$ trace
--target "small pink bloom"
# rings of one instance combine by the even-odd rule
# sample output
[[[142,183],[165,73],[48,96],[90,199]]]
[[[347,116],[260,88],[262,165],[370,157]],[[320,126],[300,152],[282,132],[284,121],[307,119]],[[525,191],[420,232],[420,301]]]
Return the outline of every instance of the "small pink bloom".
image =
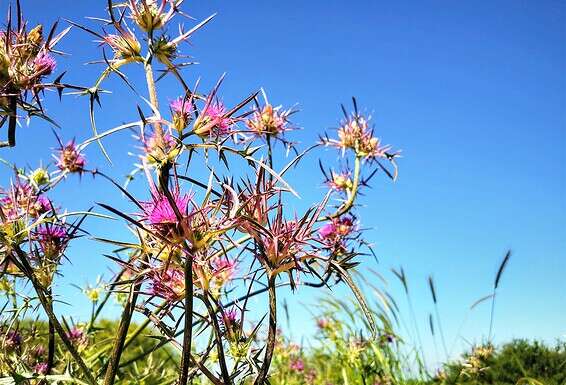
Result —
[[[4,347],[9,351],[17,348],[21,346],[22,341],[22,337],[21,336],[18,332],[11,330],[9,330],[4,339]]]
[[[304,363],[302,359],[298,358],[296,359],[292,359],[290,363],[290,369],[297,372],[301,372],[304,371]]]
[[[72,343],[80,347],[85,346],[87,343],[88,338],[83,329],[76,326],[73,326],[67,333],[67,337],[71,342]]]
[[[84,155],[81,153],[75,144],[74,140],[67,142],[67,144],[58,150],[58,161],[57,165],[60,170],[65,171],[72,173],[78,172],[79,173],[83,172],[86,162]]]
[[[233,119],[225,116],[226,110],[224,106],[221,102],[216,101],[208,103],[195,122],[195,127],[194,132],[201,137],[213,135],[222,136],[230,133],[230,128],[234,123]]]
[[[192,112],[192,108],[191,103],[187,99],[183,97],[179,97],[171,102],[170,105],[171,111],[175,114],[182,115],[188,117],[188,115]]]
[[[38,54],[34,60],[35,73],[39,76],[43,76],[51,74],[56,68],[56,63],[52,56],[47,53],[47,52],[43,51]]]
[[[156,272],[152,273],[151,292],[154,295],[169,301],[177,301],[183,298],[185,294],[184,273],[180,268],[170,268],[163,272]]]
[[[47,374],[48,370],[48,364],[44,362],[40,362],[42,363],[37,363],[34,367],[34,373],[38,374],[43,375]]]
[[[66,247],[69,240],[67,232],[64,226],[47,223],[38,227],[37,231],[38,243],[45,256],[49,258],[59,257]]]
[[[323,330],[329,327],[330,323],[327,318],[321,318],[317,319],[317,325],[319,329]]]
[[[163,193],[156,193],[151,201],[141,203],[144,209],[143,217],[151,226],[157,229],[162,229],[171,225],[178,224],[179,220],[175,211],[168,199]],[[181,195],[178,191],[171,192],[173,202],[177,209],[179,214],[184,218],[187,214],[190,197],[188,194]]]

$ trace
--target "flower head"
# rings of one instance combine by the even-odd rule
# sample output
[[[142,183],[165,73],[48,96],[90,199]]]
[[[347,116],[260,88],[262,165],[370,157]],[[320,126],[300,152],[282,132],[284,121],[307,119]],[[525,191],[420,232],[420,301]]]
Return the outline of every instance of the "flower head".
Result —
[[[229,134],[231,126],[234,124],[234,120],[226,116],[226,108],[220,101],[210,101],[201,112],[194,124],[194,133],[203,138],[212,135],[221,136]]]
[[[41,363],[37,363],[34,367],[34,373],[41,375],[43,375],[47,374],[48,370],[48,364],[44,362],[39,362]]]
[[[151,278],[151,294],[172,302],[177,301],[183,298],[185,294],[184,273],[180,268],[174,268],[172,267],[162,272],[153,272]]]
[[[43,76],[51,74],[56,68],[56,63],[52,56],[50,56],[47,52],[43,51],[35,57],[34,62],[34,67],[36,76]]]
[[[86,164],[86,160],[84,156],[75,144],[74,140],[72,140],[58,150],[58,161],[57,165],[60,170],[65,171],[71,173],[82,173]]]
[[[16,349],[20,347],[22,343],[22,335],[17,332],[13,330],[11,330],[5,335],[4,340],[4,348],[9,351]]]
[[[104,36],[104,42],[110,46],[114,53],[116,58],[123,59],[127,59],[136,58],[140,56],[141,52],[141,45],[134,34],[130,30],[119,28],[119,34],[111,34]]]
[[[179,97],[170,103],[170,107],[172,114],[173,121],[173,125],[178,132],[182,132],[187,126],[191,120],[192,108],[190,101],[183,97]]]
[[[396,153],[390,153],[392,147],[388,145],[381,145],[381,140],[374,136],[373,130],[369,124],[370,118],[362,115],[356,111],[343,121],[338,129],[338,139],[331,139],[327,138],[323,140],[324,144],[336,147],[343,151],[351,150],[355,153],[357,157],[370,159],[383,158],[390,160],[399,155]]]
[[[177,148],[177,142],[173,136],[167,132],[159,137],[155,132],[148,138],[144,140],[144,151],[146,154],[146,158],[150,164],[158,164],[165,161],[171,161],[179,154],[179,150]]]
[[[222,287],[232,279],[235,273],[235,269],[236,263],[232,261],[225,258],[217,258],[211,262],[213,271],[212,272],[215,283],[217,287]]]
[[[45,196],[38,194],[36,190],[28,183],[17,182],[6,192],[2,193],[3,197],[0,200],[1,205],[0,208],[6,218],[13,220],[25,216],[29,216],[35,218],[47,212],[51,209],[51,205],[49,201]]]
[[[354,219],[345,215],[344,217],[335,218],[331,220],[331,222],[326,224],[319,229],[319,235],[322,240],[326,242],[334,242],[338,239],[341,239],[350,235],[355,228]]]
[[[146,32],[150,32],[163,27],[174,15],[176,11],[175,1],[171,0],[129,0],[128,4],[131,14],[130,16],[139,27]],[[166,5],[167,3],[171,4],[169,10],[166,10]]]
[[[349,172],[337,173],[331,172],[331,179],[326,182],[328,186],[334,190],[338,191],[343,192],[351,190],[353,186],[353,182],[351,176]]]
[[[294,358],[296,359],[292,359],[290,363],[290,370],[297,372],[303,372],[304,370],[304,364],[303,360],[299,358]]]
[[[29,178],[30,182],[36,187],[40,187],[49,184],[50,180],[50,176],[48,171],[44,168],[40,167],[30,173]]]
[[[69,236],[64,226],[50,223],[45,224],[40,226],[39,227],[36,233],[39,245],[44,254],[45,257],[49,259],[55,259],[61,256],[67,245],[69,240]]]
[[[171,203],[165,194],[158,192],[154,193],[151,201],[142,202],[144,212],[141,214],[143,218],[153,229],[157,231],[163,236],[172,236],[177,237],[182,236],[183,230],[181,221],[186,218],[188,211],[190,197],[187,193],[182,195],[179,191],[171,191],[172,202]],[[178,215],[182,216],[179,219]]]
[[[251,118],[246,121],[246,124],[254,134],[259,136],[264,135],[268,135],[277,136],[290,129],[288,126],[288,116],[291,114],[292,110],[281,111],[281,107],[273,107],[271,104],[267,103],[262,109],[253,113]]]
[[[73,326],[67,333],[67,337],[71,343],[72,343],[78,347],[81,348],[86,346],[88,342],[88,337],[83,329],[77,326]]]

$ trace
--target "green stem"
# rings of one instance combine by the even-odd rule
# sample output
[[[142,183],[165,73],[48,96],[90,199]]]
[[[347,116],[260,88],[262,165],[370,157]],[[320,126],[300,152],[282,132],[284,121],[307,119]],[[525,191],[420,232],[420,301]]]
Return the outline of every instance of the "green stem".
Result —
[[[277,312],[276,289],[275,280],[276,276],[270,274],[268,282],[269,314],[269,324],[265,355],[259,373],[254,382],[254,385],[263,385],[266,381],[271,363],[276,342],[277,320]]]
[[[26,254],[18,247],[16,247],[16,251],[20,259],[20,262],[25,269],[34,289],[37,294],[41,304],[49,319],[65,346],[73,358],[80,368],[87,380],[92,385],[97,385],[96,380],[85,363],[73,344],[69,339],[65,331],[56,316],[45,294],[42,286],[35,275],[32,268],[28,263]]]
[[[221,370],[222,377],[225,385],[231,385],[232,383],[228,370],[226,362],[226,358],[223,347],[222,334],[218,321],[217,315],[213,307],[208,298],[208,294],[206,292],[203,297],[203,301],[206,307],[210,317],[213,328],[216,341],[218,356],[219,363]]]
[[[348,199],[339,207],[337,211],[330,215],[319,219],[319,221],[323,221],[339,217],[342,215],[347,213],[354,205],[358,190],[360,181],[361,171],[361,158],[358,156],[356,156],[354,166],[354,173],[353,184],[351,189],[348,193]]]
[[[193,257],[191,252],[186,259],[184,271],[185,291],[184,308],[185,312],[184,319],[184,331],[181,361],[179,377],[179,385],[186,385],[188,381],[188,372],[190,363],[192,346],[192,325],[193,303],[193,271],[192,267],[193,263]]]
[[[134,312],[136,302],[141,283],[136,283],[135,285],[131,285],[128,301],[123,311],[116,339],[114,340],[114,344],[110,360],[109,361],[104,380],[104,385],[113,385],[118,369],[121,356],[124,349],[127,334],[131,321],[132,316]]]

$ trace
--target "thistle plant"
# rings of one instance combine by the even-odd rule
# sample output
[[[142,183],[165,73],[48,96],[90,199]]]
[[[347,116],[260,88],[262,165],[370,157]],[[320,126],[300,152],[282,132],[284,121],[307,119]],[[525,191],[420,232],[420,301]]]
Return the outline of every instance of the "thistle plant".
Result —
[[[357,265],[366,263],[372,250],[365,238],[358,209],[361,192],[380,171],[394,181],[397,176],[396,151],[382,143],[371,123],[371,117],[361,112],[354,98],[351,114],[342,106],[344,117],[337,130],[321,134],[319,142],[303,147],[292,139],[296,109],[271,104],[264,90],[251,90],[235,105],[226,104],[221,96],[222,76],[211,90],[202,90],[193,73],[186,75],[183,51],[185,43],[215,17],[211,15],[188,29],[175,21],[193,22],[183,11],[183,0],[134,0],[118,3],[108,0],[105,17],[96,17],[99,27],[86,26],[70,21],[72,26],[95,37],[101,48],[104,68],[92,86],[41,82],[54,71],[53,47],[70,29],[55,36],[53,30],[45,40],[37,28],[28,32],[17,3],[17,30],[9,19],[0,44],[0,85],[10,145],[14,145],[12,127],[20,109],[30,114],[43,116],[41,90],[51,87],[88,98],[92,136],[83,142],[58,140],[53,165],[33,170],[18,170],[2,193],[0,236],[2,277],[12,289],[5,290],[8,300],[2,325],[4,345],[17,352],[23,343],[17,333],[22,316],[35,311],[48,319],[48,342],[38,359],[22,359],[19,354],[3,356],[0,372],[5,376],[34,383],[61,381],[90,384],[129,383],[124,374],[139,360],[150,360],[151,353],[164,348],[177,363],[178,371],[163,377],[160,383],[268,384],[274,355],[278,350],[278,291],[301,290],[301,286],[321,288],[345,284],[351,289],[371,333],[363,342],[353,342],[352,353],[381,339],[374,316],[351,274]],[[88,323],[74,323],[54,313],[55,280],[75,238],[88,235],[93,242],[102,242],[116,248],[109,258],[117,273],[107,281],[106,294],[92,295],[93,313]],[[290,202],[299,195],[287,179],[294,168],[317,150],[336,151],[339,157],[335,170],[322,168],[320,183],[327,191],[303,213],[289,210]],[[116,187],[116,200],[126,198],[132,209],[121,211],[115,202],[93,202],[93,208],[78,212],[67,212],[49,199],[51,189],[65,188],[65,180],[86,174],[95,176],[81,183],[110,183]],[[135,164],[127,181],[115,180],[101,163],[94,168],[83,150],[95,142],[110,160],[102,140],[123,130],[135,131]],[[95,119],[108,77],[116,77],[134,92],[139,119],[99,133]],[[101,347],[96,340],[99,315],[114,294],[121,297],[122,311],[116,330]],[[88,218],[95,216],[104,220],[119,219],[131,232],[131,239],[111,239],[88,232]],[[150,333],[152,348],[124,361],[133,340]],[[268,297],[263,319],[253,319],[248,300],[261,295]],[[156,80],[163,77],[173,77],[178,85],[177,93],[162,95]],[[142,72],[145,82],[140,85],[126,77],[125,69]],[[303,361],[296,355],[291,370],[306,371]],[[131,190],[128,183],[137,178],[144,188]],[[158,102],[165,96],[172,101],[166,106]],[[131,323],[135,315],[143,320],[139,325]],[[13,50],[26,50],[25,54],[13,55]],[[24,288],[32,288],[30,295],[24,294]],[[208,177],[197,177],[205,169]]]

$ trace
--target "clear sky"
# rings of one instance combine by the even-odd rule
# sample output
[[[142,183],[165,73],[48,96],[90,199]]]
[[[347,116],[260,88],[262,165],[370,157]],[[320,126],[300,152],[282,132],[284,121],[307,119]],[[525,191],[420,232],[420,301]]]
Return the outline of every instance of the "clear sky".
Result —
[[[432,306],[426,282],[427,274],[433,274],[437,284],[441,313],[448,341],[452,341],[471,303],[489,292],[499,262],[509,247],[514,253],[501,285],[496,312],[495,341],[519,337],[553,339],[566,335],[566,4],[561,1],[361,1],[186,1],[185,11],[199,20],[216,11],[220,14],[183,49],[201,63],[184,72],[192,83],[200,76],[205,87],[214,83],[224,71],[228,74],[221,93],[228,105],[264,86],[272,102],[289,106],[297,104],[301,111],[293,120],[304,129],[292,135],[307,147],[323,130],[336,125],[340,115],[339,105],[356,96],[361,106],[373,115],[379,136],[403,151],[398,182],[393,184],[382,177],[374,179],[374,187],[364,199],[363,226],[372,228],[368,236],[375,245],[381,263],[369,260],[360,269],[372,268],[384,273],[389,281],[388,289],[404,304],[401,288],[388,269],[402,265],[407,271],[422,335],[426,334],[426,317]],[[78,242],[69,253],[72,265],[65,266],[58,292],[76,295],[76,307],[64,311],[82,316],[89,311],[80,294],[69,283],[83,284],[108,271],[108,262],[98,253],[109,249],[86,240]],[[101,67],[81,65],[102,55],[88,34],[74,28],[59,47],[72,55],[59,60],[58,71],[70,70],[66,81],[92,86]],[[28,20],[49,24],[62,17],[94,25],[83,16],[103,16],[105,1],[23,0],[24,11]],[[49,163],[49,148],[56,145],[48,124],[34,119],[29,127],[19,128],[17,150],[0,149],[0,157],[35,167],[38,157]],[[84,209],[93,201],[115,202],[120,195],[101,180],[93,182],[87,176],[81,181],[73,177],[53,196],[64,207]],[[86,99],[69,96],[61,104],[51,95],[47,104],[49,113],[61,124],[63,138],[87,139],[90,134]],[[114,94],[102,100],[104,109],[97,115],[101,131],[136,118],[135,105],[141,103],[118,82],[108,82]],[[106,141],[116,165],[106,165],[95,145],[88,149],[89,163],[118,177],[126,175],[135,159],[124,154],[135,149],[129,134],[120,134]],[[319,294],[307,289],[287,298],[297,320],[290,328],[297,337],[312,331],[309,311]],[[303,179],[318,184],[317,159],[311,156],[292,176],[305,203],[318,199],[323,190],[304,186]],[[488,334],[489,306],[483,304],[468,319],[462,331],[466,339],[479,341]],[[90,220],[86,229],[127,236],[122,225]],[[181,93],[171,82],[164,82],[159,94],[165,103]],[[2,185],[8,184],[9,170],[1,169]],[[323,158],[330,162],[336,154],[325,151]],[[424,338],[427,351],[432,351],[430,338]],[[131,73],[134,84],[142,79]]]

